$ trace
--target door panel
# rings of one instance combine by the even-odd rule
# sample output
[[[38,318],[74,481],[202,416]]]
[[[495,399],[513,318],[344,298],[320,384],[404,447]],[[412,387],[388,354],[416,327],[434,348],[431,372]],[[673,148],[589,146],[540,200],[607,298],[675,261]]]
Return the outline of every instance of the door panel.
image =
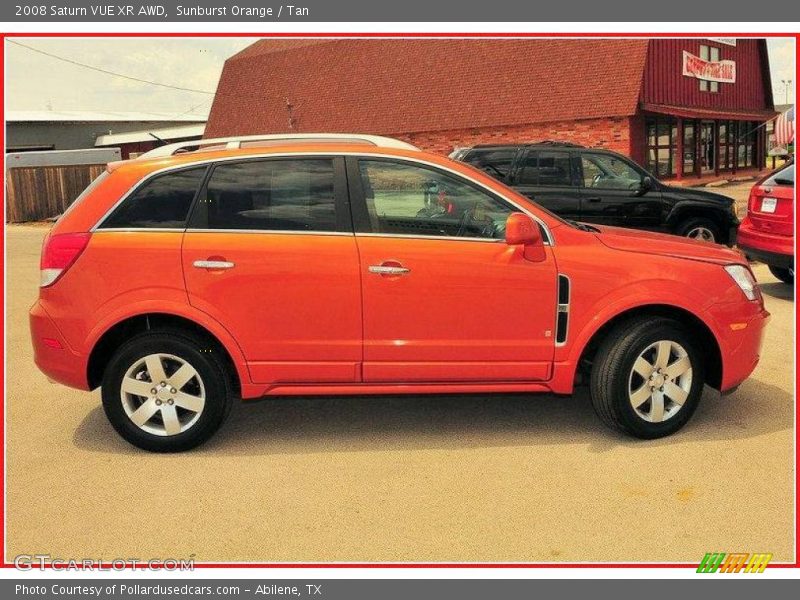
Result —
[[[554,347],[553,334],[555,316],[556,270],[550,251],[545,262],[533,263],[523,259],[521,247],[510,247],[502,242],[493,242],[357,236],[362,270],[365,338],[363,374],[365,382],[517,381],[549,379]],[[390,261],[402,266],[407,272],[397,275],[373,273],[369,268]]]
[[[333,235],[226,232],[189,232],[185,233],[183,247],[183,266],[190,303],[222,323],[238,342],[248,362],[253,381],[257,383],[300,382],[356,382],[362,354],[361,303],[356,243],[352,235]],[[232,263],[234,267],[221,269],[194,267],[195,260]]]
[[[662,222],[663,199],[660,191],[653,189],[644,193],[640,192],[640,185],[644,173],[637,170],[621,158],[607,154],[583,153],[581,157],[581,168],[583,183],[581,206],[582,220],[592,223],[628,227],[658,227]]]
[[[361,298],[358,253],[352,229],[343,159],[327,157],[300,157],[230,161],[215,165],[199,195],[182,248],[183,270],[190,302],[222,323],[233,334],[247,360],[254,383],[355,382],[360,379],[359,368],[362,355]]]

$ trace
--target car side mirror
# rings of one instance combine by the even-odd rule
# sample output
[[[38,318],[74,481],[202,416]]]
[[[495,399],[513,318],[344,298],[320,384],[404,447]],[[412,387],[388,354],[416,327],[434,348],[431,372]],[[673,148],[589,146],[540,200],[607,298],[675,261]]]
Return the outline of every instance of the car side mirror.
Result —
[[[653,189],[653,179],[649,176],[644,176],[641,181],[641,183],[638,191],[638,195],[643,195]]]
[[[536,222],[529,216],[523,213],[517,212],[510,214],[506,223],[505,238],[506,244],[510,246],[522,246],[523,250],[523,255],[525,259],[533,262],[540,262],[545,260],[545,254],[543,241],[540,228]]]

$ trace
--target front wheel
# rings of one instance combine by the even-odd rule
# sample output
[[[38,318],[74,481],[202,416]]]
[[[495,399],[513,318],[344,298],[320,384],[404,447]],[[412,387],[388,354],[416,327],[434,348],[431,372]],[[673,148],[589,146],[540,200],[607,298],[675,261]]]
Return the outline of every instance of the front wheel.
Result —
[[[721,229],[717,223],[710,219],[702,217],[690,218],[679,224],[675,231],[677,235],[693,239],[714,243],[721,243],[722,239]]]
[[[591,395],[594,408],[600,418],[609,426],[639,438],[648,439],[660,438],[676,432],[686,424],[696,409],[702,393],[704,377],[702,359],[688,330],[677,321],[660,317],[644,317],[622,323],[609,334],[598,350],[591,374]]]
[[[114,429],[128,442],[140,448],[155,452],[177,452],[190,449],[204,442],[212,436],[222,424],[231,407],[231,394],[229,381],[224,364],[215,348],[210,348],[202,340],[181,332],[145,332],[131,339],[117,350],[106,369],[102,383],[102,399],[105,412]]]
[[[769,266],[770,272],[778,279],[784,283],[789,285],[793,285],[794,277],[794,269]]]

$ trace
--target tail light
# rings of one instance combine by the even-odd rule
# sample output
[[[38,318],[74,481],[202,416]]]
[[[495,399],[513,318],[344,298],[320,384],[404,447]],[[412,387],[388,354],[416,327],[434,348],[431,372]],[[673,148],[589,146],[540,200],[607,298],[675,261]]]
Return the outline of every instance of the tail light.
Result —
[[[91,237],[91,233],[73,233],[49,235],[45,238],[42,251],[40,266],[40,287],[48,287],[57,281],[70,267],[77,259],[86,247]]]
[[[751,190],[749,197],[748,204],[748,212],[756,212],[760,210],[760,202],[763,195],[763,189],[759,186],[754,186]]]

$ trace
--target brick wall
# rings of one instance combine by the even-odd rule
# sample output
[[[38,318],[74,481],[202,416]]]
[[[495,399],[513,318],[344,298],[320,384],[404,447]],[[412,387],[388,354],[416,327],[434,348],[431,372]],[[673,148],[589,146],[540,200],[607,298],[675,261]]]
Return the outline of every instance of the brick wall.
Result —
[[[393,137],[407,141],[425,150],[447,155],[455,148],[473,146],[477,144],[534,142],[544,140],[552,140],[572,142],[589,147],[603,147],[628,155],[632,153],[630,117],[615,117],[532,124],[528,125],[439,131],[412,133],[401,133],[389,134]]]

